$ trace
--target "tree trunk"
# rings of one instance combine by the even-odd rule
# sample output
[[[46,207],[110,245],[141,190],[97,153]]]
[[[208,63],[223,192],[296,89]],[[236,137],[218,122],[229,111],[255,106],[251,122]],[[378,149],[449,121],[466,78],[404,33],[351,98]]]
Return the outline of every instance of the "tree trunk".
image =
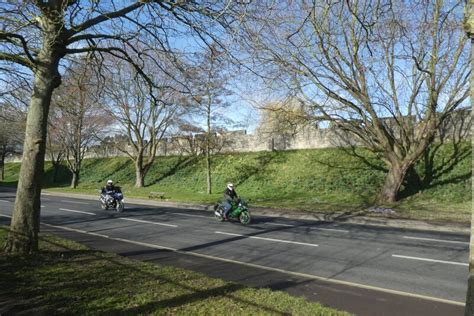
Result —
[[[73,189],[77,188],[79,181],[79,175],[80,171],[78,170],[76,170],[72,172],[73,178],[72,176],[71,186],[69,186]]]
[[[33,88],[28,110],[22,161],[14,209],[9,232],[4,248],[6,252],[26,254],[38,252],[38,238],[40,219],[40,209],[41,179],[43,174],[46,146],[48,114],[53,90],[60,85],[61,79],[58,69],[59,60],[65,55],[64,39],[62,35],[65,29],[60,16],[59,12],[51,12],[51,15],[42,15],[37,17],[42,33],[42,39],[43,46],[37,55],[35,64]]]
[[[4,174],[5,158],[3,154],[2,153],[2,157],[0,157],[0,181],[3,181],[4,179]]]
[[[211,162],[211,148],[210,150],[211,144],[210,145],[211,139],[211,102],[209,97],[209,101],[207,109],[207,126],[206,147],[206,158],[207,180],[207,194],[211,194],[212,193]]]
[[[465,316],[470,316],[474,315],[474,275],[473,260],[471,256],[469,268],[468,286],[466,299]],[[471,228],[471,237],[473,232]],[[472,247],[472,242],[471,245]]]
[[[52,181],[53,183],[57,183],[57,179],[60,165],[60,163],[56,162],[53,161],[53,176]]]
[[[0,181],[3,181],[4,179],[5,168],[6,150],[6,146],[4,146],[3,150],[2,148],[2,153],[0,157]]]
[[[211,160],[209,144],[207,144],[206,153],[206,159],[207,177],[207,194],[211,194],[212,192],[212,186],[211,167]]]
[[[145,174],[143,164],[143,154],[139,152],[138,155],[137,159],[135,163],[136,175],[136,181],[135,186],[136,188],[140,188],[144,187],[144,182]]]
[[[60,78],[58,72],[58,62],[50,59],[47,65],[43,64],[44,68],[36,71],[34,81],[33,91],[30,102],[28,111],[22,161],[13,215],[11,222],[10,231],[5,246],[5,251],[12,253],[19,253],[26,254],[33,253],[38,251],[38,239],[40,216],[40,207],[41,179],[43,174],[45,153],[48,115],[52,92],[60,83]]]
[[[145,176],[143,172],[144,171],[137,167],[136,170],[136,181],[135,186],[136,188],[140,188],[144,187],[144,180]]]
[[[398,163],[392,163],[389,169],[389,171],[386,177],[385,182],[378,196],[377,201],[379,203],[392,203],[396,201],[398,192],[405,177],[407,171],[410,165],[401,165]]]

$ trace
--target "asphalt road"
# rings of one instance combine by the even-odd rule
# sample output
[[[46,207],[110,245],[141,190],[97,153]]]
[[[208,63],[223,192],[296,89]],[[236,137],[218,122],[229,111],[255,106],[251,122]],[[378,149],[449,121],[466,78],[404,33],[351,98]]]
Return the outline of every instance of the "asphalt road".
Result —
[[[403,315],[462,315],[467,286],[468,270],[469,238],[468,234],[460,234],[377,227],[253,216],[253,222],[246,227],[238,223],[218,223],[209,212],[126,204],[126,210],[122,213],[101,210],[97,201],[51,196],[42,196],[41,220],[45,228],[62,233],[96,248],[116,252],[146,260],[189,268],[253,286],[266,286],[287,291],[327,305],[365,315]],[[7,222],[13,209],[15,194],[11,192],[0,192],[0,220]]]

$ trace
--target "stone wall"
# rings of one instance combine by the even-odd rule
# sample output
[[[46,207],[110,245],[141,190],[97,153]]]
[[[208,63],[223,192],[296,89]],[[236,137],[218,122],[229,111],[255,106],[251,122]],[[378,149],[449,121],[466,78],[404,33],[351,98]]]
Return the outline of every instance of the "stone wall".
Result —
[[[220,140],[221,145],[213,152],[254,152],[261,151],[307,149],[328,148],[362,144],[356,138],[335,128],[325,128],[321,129],[312,127],[307,127],[294,134],[278,134],[266,132],[260,132],[248,134],[244,131],[236,131],[221,135],[216,135]],[[471,113],[470,109],[462,109],[454,112],[445,120],[444,125],[440,126],[437,139],[447,142],[452,141],[458,141],[470,137],[471,125]],[[202,152],[202,135],[191,135],[172,138],[163,141],[158,153],[160,155],[196,154]],[[390,125],[390,119],[386,119],[385,124]]]
[[[231,132],[221,135],[216,135],[216,145],[213,153],[236,152],[251,152],[281,150],[307,149],[326,148],[345,146],[349,144],[357,145],[358,143],[355,138],[343,133],[335,128],[324,128],[322,129],[307,127],[294,134],[277,135],[273,133],[260,132],[248,134],[244,130]],[[175,155],[191,155],[203,153],[204,136],[199,134],[170,137],[162,140],[159,145],[157,154],[160,156]],[[443,126],[441,126],[438,135],[438,140],[442,140],[446,142],[453,141],[458,141],[470,137],[471,125],[471,113],[470,109],[462,109],[452,113]],[[101,147],[92,148],[86,153],[86,158],[127,156],[122,152],[109,145],[108,148]],[[12,156],[7,159],[7,162],[21,160],[21,156]],[[387,120],[386,124],[390,124]]]

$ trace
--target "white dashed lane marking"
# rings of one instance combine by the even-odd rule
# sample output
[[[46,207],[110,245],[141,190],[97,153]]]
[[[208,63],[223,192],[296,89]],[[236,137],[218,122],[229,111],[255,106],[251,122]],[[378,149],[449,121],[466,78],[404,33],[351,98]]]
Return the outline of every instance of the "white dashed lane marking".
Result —
[[[179,227],[176,225],[168,224],[164,223],[148,221],[144,220],[133,219],[127,218],[120,218],[118,219],[124,220],[136,222],[149,224],[165,226],[172,227]]]
[[[465,266],[469,266],[469,264],[467,263],[457,262],[441,260],[426,258],[417,257],[407,256],[392,254],[392,257],[404,259],[414,260],[421,261],[436,263],[449,264],[454,265]]]
[[[94,213],[86,212],[82,211],[67,209],[63,208],[59,208],[59,210],[67,212],[79,213],[83,214],[92,215],[97,215]]]
[[[425,238],[419,237],[403,236],[404,239],[408,239],[425,241],[438,242],[450,243],[461,244],[469,245],[469,242],[465,241],[446,240],[440,239]]]

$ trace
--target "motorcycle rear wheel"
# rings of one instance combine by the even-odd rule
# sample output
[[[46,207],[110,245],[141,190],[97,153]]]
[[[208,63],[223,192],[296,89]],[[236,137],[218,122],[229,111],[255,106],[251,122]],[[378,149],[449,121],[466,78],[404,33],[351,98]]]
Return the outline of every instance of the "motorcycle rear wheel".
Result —
[[[251,221],[251,217],[249,212],[248,212],[245,211],[240,214],[239,219],[241,224],[246,225],[250,223]]]

